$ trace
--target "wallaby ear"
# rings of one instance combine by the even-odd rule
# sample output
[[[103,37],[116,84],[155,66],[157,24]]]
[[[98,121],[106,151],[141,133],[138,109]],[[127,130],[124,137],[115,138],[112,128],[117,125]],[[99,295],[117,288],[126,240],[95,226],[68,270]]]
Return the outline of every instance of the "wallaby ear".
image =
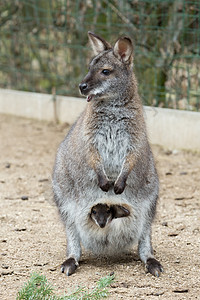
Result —
[[[126,208],[123,206],[117,205],[113,205],[111,206],[112,216],[113,218],[117,218],[128,217],[130,215],[130,211]]]
[[[110,49],[111,49],[111,45],[102,38],[93,33],[89,31],[88,34],[89,40],[91,44],[94,54],[97,55],[103,51]]]
[[[114,54],[117,58],[125,63],[131,63],[133,59],[133,45],[131,39],[127,37],[122,37],[118,39],[114,46],[113,54],[114,52]]]

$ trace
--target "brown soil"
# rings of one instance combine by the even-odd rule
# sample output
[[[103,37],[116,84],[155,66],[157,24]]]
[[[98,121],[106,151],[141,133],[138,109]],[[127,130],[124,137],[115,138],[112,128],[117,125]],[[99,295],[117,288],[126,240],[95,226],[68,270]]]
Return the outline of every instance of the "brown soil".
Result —
[[[0,230],[0,299],[5,300],[15,299],[18,290],[34,271],[43,273],[56,289],[59,296],[75,287],[82,286],[93,287],[101,277],[114,272],[116,277],[115,281],[110,289],[110,299],[156,299],[156,296],[162,299],[200,299],[200,253],[199,249],[200,233],[200,155],[177,151],[172,152],[153,147],[158,169],[160,175],[161,189],[157,215],[153,228],[153,244],[156,251],[156,256],[163,264],[165,272],[158,278],[145,273],[144,267],[135,254],[130,254],[118,259],[109,260],[92,257],[87,253],[83,254],[80,265],[76,273],[69,277],[60,272],[60,265],[65,258],[66,242],[64,229],[52,200],[51,185],[51,173],[57,147],[67,131],[67,125],[58,125],[8,116],[0,115],[0,133],[1,137],[0,148],[0,219],[1,223]]]

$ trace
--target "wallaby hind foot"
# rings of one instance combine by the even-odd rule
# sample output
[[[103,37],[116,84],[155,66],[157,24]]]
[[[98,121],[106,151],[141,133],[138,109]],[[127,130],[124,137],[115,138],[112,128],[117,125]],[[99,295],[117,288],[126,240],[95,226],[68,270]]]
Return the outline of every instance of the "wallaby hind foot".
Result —
[[[145,266],[147,272],[148,272],[157,277],[159,277],[162,272],[163,272],[163,268],[159,261],[158,261],[154,258],[148,258]]]
[[[67,276],[69,276],[73,274],[76,270],[78,266],[78,264],[74,258],[69,258],[63,262],[61,266],[61,271],[62,273],[66,273]]]

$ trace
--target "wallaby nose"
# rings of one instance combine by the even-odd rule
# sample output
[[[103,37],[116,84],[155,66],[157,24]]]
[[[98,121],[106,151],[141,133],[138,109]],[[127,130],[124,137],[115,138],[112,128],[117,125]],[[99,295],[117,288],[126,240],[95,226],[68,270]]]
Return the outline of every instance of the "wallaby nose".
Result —
[[[81,83],[80,85],[79,83],[79,88],[82,93],[86,90],[88,86],[87,83]]]
[[[99,225],[102,229],[103,228],[105,227],[105,223],[99,223]]]

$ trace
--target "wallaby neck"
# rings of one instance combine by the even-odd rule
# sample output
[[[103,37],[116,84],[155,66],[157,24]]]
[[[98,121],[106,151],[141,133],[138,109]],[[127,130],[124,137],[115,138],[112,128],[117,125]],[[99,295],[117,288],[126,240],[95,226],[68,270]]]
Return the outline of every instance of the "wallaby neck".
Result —
[[[139,109],[142,105],[142,103],[138,94],[137,91],[136,92],[128,93],[119,95],[118,97],[114,97],[104,98],[103,96],[92,100],[92,101],[88,103],[88,105],[91,109],[95,111],[99,110],[104,109],[108,110],[109,108],[111,110],[119,108],[120,109],[121,108],[122,109],[127,107],[128,109],[132,108],[135,109]]]

